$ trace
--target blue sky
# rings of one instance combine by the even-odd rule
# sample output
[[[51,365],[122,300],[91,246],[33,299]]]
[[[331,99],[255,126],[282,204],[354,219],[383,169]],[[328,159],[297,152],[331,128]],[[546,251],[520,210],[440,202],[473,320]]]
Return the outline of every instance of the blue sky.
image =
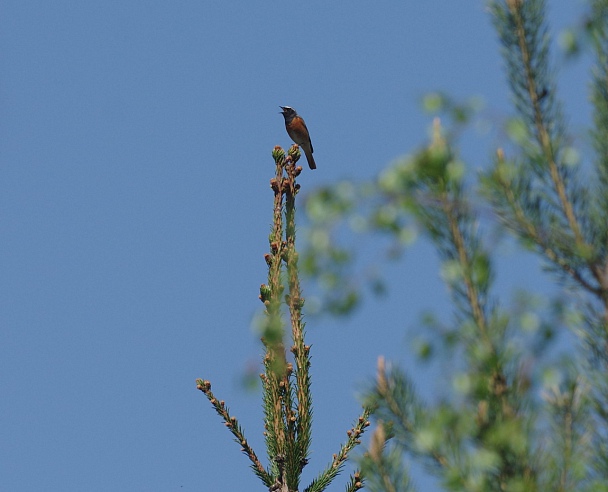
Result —
[[[259,455],[264,455],[259,394],[243,389],[240,377],[258,362],[262,350],[251,323],[260,306],[257,289],[266,278],[264,255],[271,218],[272,147],[290,145],[278,105],[292,105],[305,117],[312,136],[318,171],[305,170],[299,178],[304,194],[318,186],[373,177],[392,160],[424,142],[430,121],[418,104],[423,93],[442,89],[458,97],[481,95],[497,116],[510,112],[496,38],[482,1],[379,2],[197,2],[121,1],[87,2],[6,0],[0,7],[0,228],[0,489],[15,491],[79,491],[264,490],[248,468],[248,463],[193,381],[205,377],[240,420]],[[307,483],[332,458],[360,410],[355,393],[374,372],[378,354],[402,361],[408,359],[407,328],[415,325],[420,309],[436,305],[439,282],[435,258],[422,247],[392,272],[391,294],[383,302],[369,302],[348,320],[308,318],[309,342],[313,344],[315,419],[313,454],[304,476]],[[562,82],[569,119],[578,129],[588,118],[584,69],[577,65],[564,67]],[[549,2],[555,32],[578,19],[579,2]],[[491,149],[469,141],[462,151],[472,169],[485,166]],[[502,280],[506,287],[523,282],[543,288],[536,276],[508,267]],[[343,479],[329,490],[343,490]]]

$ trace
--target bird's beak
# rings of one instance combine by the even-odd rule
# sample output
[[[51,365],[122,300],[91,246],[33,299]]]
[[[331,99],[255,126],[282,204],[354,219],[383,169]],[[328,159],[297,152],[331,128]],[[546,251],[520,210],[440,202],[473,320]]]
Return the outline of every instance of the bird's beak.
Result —
[[[282,110],[280,113],[281,113],[281,114],[285,112],[285,107],[279,106]]]

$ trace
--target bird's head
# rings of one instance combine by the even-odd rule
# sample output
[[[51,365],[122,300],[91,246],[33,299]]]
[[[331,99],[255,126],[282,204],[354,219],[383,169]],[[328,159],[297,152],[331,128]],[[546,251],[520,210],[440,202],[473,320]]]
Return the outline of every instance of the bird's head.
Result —
[[[282,110],[280,113],[284,115],[285,120],[288,122],[292,120],[297,114],[296,110],[288,106],[279,106]]]

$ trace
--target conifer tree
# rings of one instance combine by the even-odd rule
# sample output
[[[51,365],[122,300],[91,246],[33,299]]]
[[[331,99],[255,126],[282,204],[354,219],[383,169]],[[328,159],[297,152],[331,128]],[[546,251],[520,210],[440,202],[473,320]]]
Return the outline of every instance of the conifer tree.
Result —
[[[269,238],[270,252],[264,256],[268,269],[268,282],[261,285],[259,298],[265,306],[262,341],[265,349],[263,360],[264,371],[260,376],[262,381],[264,417],[264,432],[268,466],[264,466],[248,441],[236,417],[230,413],[224,401],[218,399],[212,391],[210,380],[197,379],[197,388],[204,393],[249,460],[253,471],[270,492],[299,492],[302,471],[308,463],[311,442],[312,417],[313,413],[310,370],[311,358],[311,347],[305,343],[305,326],[302,312],[304,301],[300,286],[296,237],[295,203],[300,187],[296,180],[303,168],[295,166],[301,155],[298,146],[293,145],[286,156],[283,148],[275,147],[272,154],[276,165],[275,175],[269,182],[274,195],[272,228]],[[361,442],[361,436],[369,425],[370,409],[365,409],[347,433],[347,440],[333,456],[328,465],[303,491],[308,492],[323,492],[342,470],[351,450]],[[362,485],[359,471],[350,476],[345,491],[350,492],[360,489]],[[291,335],[290,358],[286,350],[286,317],[289,321]]]
[[[374,410],[374,430],[365,454],[359,458],[364,486],[371,491],[418,491],[407,464],[416,462],[445,491],[608,491],[608,0],[589,0],[582,28],[574,35],[575,47],[591,54],[594,61],[590,79],[581,76],[581,83],[589,85],[594,118],[588,125],[593,154],[582,161],[560,99],[545,0],[492,0],[488,10],[500,43],[514,114],[506,126],[510,139],[494,150],[479,176],[471,173],[458,154],[458,130],[474,117],[474,106],[456,104],[448,96],[432,95],[425,101],[446,116],[435,120],[431,141],[420,150],[388,166],[375,180],[363,183],[343,183],[319,190],[309,201],[308,210],[315,237],[331,238],[334,228],[356,214],[359,225],[364,217],[367,233],[388,235],[399,245],[408,244],[414,224],[435,248],[442,263],[442,276],[449,291],[454,314],[448,324],[431,321],[426,326],[453,370],[443,372],[452,389],[436,403],[426,402],[416,390],[415,377],[380,357],[375,381],[367,393],[366,405]],[[486,240],[490,230],[506,232],[525,250],[537,254],[547,271],[547,279],[562,290],[549,313],[536,312],[530,304],[516,310],[496,294],[496,249]],[[307,271],[334,287],[324,294],[325,306],[334,313],[350,312],[364,293],[349,279],[352,251],[335,243],[320,242],[302,259]],[[558,358],[550,356],[555,340],[569,340],[569,350]],[[432,357],[429,343],[420,356]],[[549,371],[557,377],[543,378]]]

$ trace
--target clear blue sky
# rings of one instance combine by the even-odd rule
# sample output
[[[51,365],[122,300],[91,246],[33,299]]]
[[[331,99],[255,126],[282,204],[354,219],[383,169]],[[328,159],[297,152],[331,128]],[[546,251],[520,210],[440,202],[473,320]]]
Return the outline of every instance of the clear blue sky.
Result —
[[[305,117],[313,139],[318,170],[301,174],[303,192],[342,180],[371,178],[393,159],[423,143],[430,120],[419,108],[423,93],[441,88],[459,97],[482,95],[497,114],[508,113],[508,100],[496,39],[482,1],[326,2],[208,2],[113,1],[91,2],[4,0],[0,10],[0,491],[150,491],[265,490],[248,468],[248,462],[194,383],[196,377],[211,379],[215,393],[227,402],[259,454],[264,456],[259,395],[242,389],[240,377],[258,362],[262,350],[251,325],[259,309],[258,287],[267,278],[264,259],[271,216],[272,147],[289,144],[278,105],[292,105]],[[400,263],[390,297],[379,303],[369,302],[349,320],[308,319],[309,342],[313,344],[315,424],[312,460],[305,473],[306,483],[330,460],[360,410],[354,394],[373,373],[378,354],[401,361],[411,357],[404,341],[421,308],[433,306],[438,277],[433,257],[420,250],[418,260]],[[582,125],[587,114],[584,76],[580,70],[566,69],[563,80],[571,122]],[[578,2],[549,2],[557,29],[576,19]],[[488,146],[464,149],[472,169],[487,163]],[[505,284],[523,279],[510,268]],[[343,490],[344,478],[330,489]]]

